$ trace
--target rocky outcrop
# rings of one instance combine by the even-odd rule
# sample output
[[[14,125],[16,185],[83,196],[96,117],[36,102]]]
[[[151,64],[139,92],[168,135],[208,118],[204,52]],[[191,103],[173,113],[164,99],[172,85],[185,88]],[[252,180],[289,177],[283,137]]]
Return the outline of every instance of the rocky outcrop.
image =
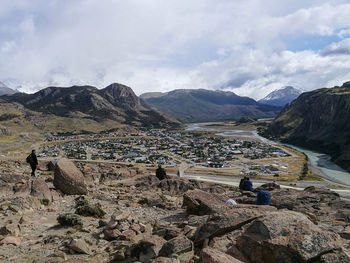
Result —
[[[201,262],[204,263],[241,263],[243,262],[239,260],[234,258],[233,257],[218,250],[210,248],[206,248],[201,251]]]
[[[194,256],[193,245],[192,241],[186,237],[185,236],[181,236],[172,239],[165,243],[159,252],[160,257],[161,256],[168,257],[174,254],[176,254],[179,256],[180,262],[188,262]]]
[[[195,243],[201,243],[207,239],[211,239],[217,236],[223,235],[229,232],[236,230],[249,223],[261,216],[265,215],[277,210],[276,208],[269,206],[245,205],[237,205],[232,207],[226,208],[226,212],[222,211],[209,217],[206,223],[197,230],[195,237]]]
[[[278,262],[295,263],[310,262],[316,259],[322,255],[333,251],[340,248],[340,237],[335,233],[327,232],[322,230],[311,222],[306,216],[296,212],[290,211],[280,211],[276,212],[272,212],[262,217],[255,220],[247,226],[243,234],[238,238],[237,243],[238,248],[254,263],[266,262]]]
[[[202,215],[206,215],[214,213],[218,211],[218,209],[221,209],[223,205],[224,205],[228,198],[227,196],[212,193],[208,193],[198,189],[194,189],[196,190],[189,191],[183,195],[183,207],[186,207],[186,210],[188,214]]]
[[[31,125],[36,130],[44,127],[54,133],[71,131],[80,132],[89,131],[93,132],[104,131],[108,129],[120,129],[120,124],[147,127],[178,127],[182,124],[175,120],[172,120],[140,100],[135,94],[131,88],[121,84],[114,83],[103,89],[98,89],[92,86],[54,87],[49,87],[32,94],[19,93],[11,95],[2,96],[0,102],[0,106],[9,107],[14,110],[17,106],[21,108],[19,115],[13,115],[5,113],[0,115],[0,122],[15,118],[14,126],[19,121],[26,121],[26,125]],[[54,119],[57,118],[57,124],[53,122],[53,126],[48,127],[42,120]],[[64,122],[69,122],[68,127]],[[66,130],[63,126],[67,126]]]
[[[46,199],[50,201],[50,202],[52,201],[52,197],[51,192],[44,179],[40,178],[33,180],[31,186],[31,195],[36,197],[40,199]]]
[[[82,173],[77,168],[72,161],[66,159],[62,159],[57,163],[54,176],[54,180],[53,182],[54,186],[65,194],[72,195],[83,195],[87,194],[87,188],[84,181],[84,177]]]
[[[195,181],[190,181],[175,177],[171,177],[170,179],[166,179],[161,181],[158,183],[158,187],[172,195],[175,194],[180,194],[185,193],[189,190],[191,190],[201,188],[201,184],[199,182]]]

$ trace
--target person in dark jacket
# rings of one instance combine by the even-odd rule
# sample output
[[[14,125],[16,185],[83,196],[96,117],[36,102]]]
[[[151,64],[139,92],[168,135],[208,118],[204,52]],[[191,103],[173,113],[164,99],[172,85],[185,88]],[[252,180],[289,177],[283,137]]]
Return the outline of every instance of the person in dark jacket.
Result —
[[[164,168],[163,169],[161,165],[158,165],[158,169],[156,171],[156,176],[159,180],[163,180],[166,179],[166,172]]]
[[[37,157],[36,154],[36,150],[32,150],[31,154],[27,157],[27,161],[30,165],[32,170],[31,175],[31,176],[35,177],[35,173],[38,163]]]
[[[242,192],[244,189],[243,190],[244,185],[245,181],[246,181],[247,177],[245,177],[241,179],[239,184],[239,188]]]
[[[269,191],[262,190],[258,192],[256,202],[257,205],[270,205],[271,199],[271,197]]]
[[[246,178],[243,183],[243,187],[242,187],[244,191],[250,191],[254,192],[253,184],[252,183],[249,178]]]

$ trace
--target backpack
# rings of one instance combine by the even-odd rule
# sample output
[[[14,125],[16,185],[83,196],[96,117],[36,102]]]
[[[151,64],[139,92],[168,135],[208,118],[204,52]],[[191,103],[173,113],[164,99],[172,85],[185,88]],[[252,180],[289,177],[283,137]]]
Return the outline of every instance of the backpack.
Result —
[[[30,164],[32,163],[32,159],[31,155],[28,155],[26,159],[26,162]]]
[[[256,203],[258,205],[270,205],[270,193],[268,191],[262,190],[260,191],[259,192],[257,196]]]

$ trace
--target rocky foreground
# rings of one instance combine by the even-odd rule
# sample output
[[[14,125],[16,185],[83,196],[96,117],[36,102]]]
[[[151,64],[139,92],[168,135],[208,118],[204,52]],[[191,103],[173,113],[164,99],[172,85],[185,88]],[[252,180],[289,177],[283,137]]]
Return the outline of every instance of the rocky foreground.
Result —
[[[74,164],[66,160],[61,160],[56,167],[51,163],[41,163],[37,178],[28,177],[29,170],[24,163],[9,161],[0,161],[0,262],[54,263],[59,262],[93,263],[108,262],[202,262],[207,263],[250,262],[254,263],[267,262],[306,262],[310,263],[343,262],[350,262],[350,203],[340,199],[339,195],[324,188],[309,187],[303,191],[281,189],[278,185],[268,184],[261,187],[271,192],[271,206],[254,206],[256,194],[185,180],[176,177],[161,181],[147,172],[131,167],[124,167],[116,164],[79,162]],[[224,205],[228,199],[235,199],[239,204],[233,206]]]

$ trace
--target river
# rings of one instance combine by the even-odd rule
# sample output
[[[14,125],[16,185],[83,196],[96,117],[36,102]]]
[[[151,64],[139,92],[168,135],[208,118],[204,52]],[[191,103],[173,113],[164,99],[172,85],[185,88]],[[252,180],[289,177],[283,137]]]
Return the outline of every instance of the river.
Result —
[[[350,186],[350,174],[339,166],[332,162],[330,156],[326,154],[317,152],[292,145],[286,145],[306,154],[308,156],[311,169],[317,172],[321,172],[323,174],[321,176],[327,180],[337,183],[345,185]],[[197,123],[189,124],[186,129],[188,131],[206,131],[216,133],[216,135],[227,137],[233,137],[244,140],[255,140],[267,143],[274,144],[281,144],[267,139],[259,135],[256,131],[251,129],[247,130],[241,129],[225,129],[221,127],[219,122],[216,123]],[[219,126],[214,126],[216,124]]]

